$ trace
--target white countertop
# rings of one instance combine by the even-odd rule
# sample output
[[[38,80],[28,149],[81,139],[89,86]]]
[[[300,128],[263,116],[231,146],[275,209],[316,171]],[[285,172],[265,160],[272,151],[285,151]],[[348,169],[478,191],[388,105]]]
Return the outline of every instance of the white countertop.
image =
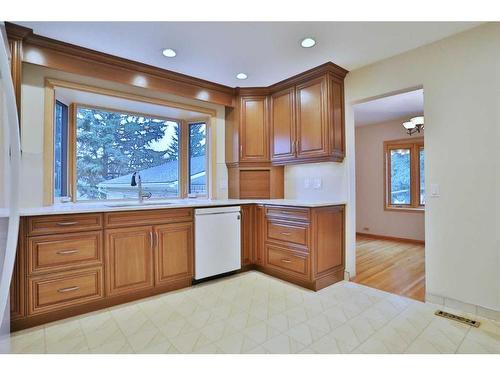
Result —
[[[269,199],[251,200],[229,199],[219,200],[183,199],[177,200],[151,201],[143,205],[132,205],[120,206],[120,204],[127,204],[127,202],[103,202],[81,203],[63,203],[45,207],[23,208],[20,209],[20,216],[31,216],[60,214],[79,213],[102,212],[110,212],[127,211],[144,210],[163,209],[167,208],[204,207],[227,206],[233,205],[254,204],[280,205],[302,207],[320,207],[346,204],[346,201],[314,201],[283,199]]]

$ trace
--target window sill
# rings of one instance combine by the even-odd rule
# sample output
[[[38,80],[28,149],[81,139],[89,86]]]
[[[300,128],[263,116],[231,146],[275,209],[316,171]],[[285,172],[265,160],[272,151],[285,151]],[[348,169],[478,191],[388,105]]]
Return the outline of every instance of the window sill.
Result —
[[[401,212],[405,212],[424,213],[425,211],[425,207],[399,207],[389,206],[385,206],[384,209],[386,211]]]

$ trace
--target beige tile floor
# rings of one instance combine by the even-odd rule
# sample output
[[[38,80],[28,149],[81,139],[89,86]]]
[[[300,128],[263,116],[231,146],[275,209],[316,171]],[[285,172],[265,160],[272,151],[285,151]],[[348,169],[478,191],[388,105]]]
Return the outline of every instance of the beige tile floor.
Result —
[[[312,292],[257,272],[248,272],[239,275],[84,315],[15,333],[11,336],[11,349],[13,353],[500,353],[500,323],[482,319],[481,328],[474,328],[434,316],[435,306],[423,303],[349,282],[341,282],[317,292]]]

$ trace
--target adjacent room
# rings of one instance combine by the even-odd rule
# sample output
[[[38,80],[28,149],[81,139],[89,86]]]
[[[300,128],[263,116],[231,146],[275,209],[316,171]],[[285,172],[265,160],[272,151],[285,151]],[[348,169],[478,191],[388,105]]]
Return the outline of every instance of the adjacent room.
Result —
[[[354,105],[355,125],[356,160],[356,277],[351,280],[362,284],[425,302],[425,169],[424,136],[424,89],[418,89],[387,96]]]

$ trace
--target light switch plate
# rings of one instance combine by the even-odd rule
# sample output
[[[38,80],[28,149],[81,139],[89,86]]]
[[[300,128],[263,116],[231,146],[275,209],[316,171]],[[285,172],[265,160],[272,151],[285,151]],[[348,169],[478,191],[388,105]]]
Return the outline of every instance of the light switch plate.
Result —
[[[431,191],[431,197],[439,197],[440,195],[440,189],[439,184],[436,184],[434,183],[430,185]]]
[[[305,178],[304,181],[304,187],[305,189],[309,189],[311,185],[311,181],[310,178]]]
[[[318,177],[316,178],[314,178],[313,184],[313,188],[316,189],[321,189],[322,185],[322,178]]]

